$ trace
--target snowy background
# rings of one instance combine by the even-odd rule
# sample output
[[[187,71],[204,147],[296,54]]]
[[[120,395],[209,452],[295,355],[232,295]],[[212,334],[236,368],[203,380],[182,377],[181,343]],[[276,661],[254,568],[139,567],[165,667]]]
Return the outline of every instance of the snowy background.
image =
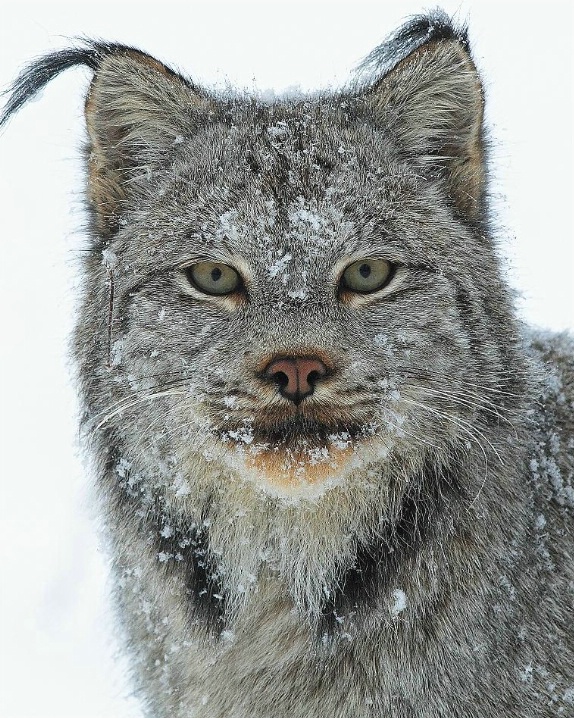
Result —
[[[97,541],[97,522],[91,514],[90,482],[83,470],[77,447],[76,409],[66,353],[74,312],[74,267],[82,239],[82,175],[79,151],[83,136],[82,104],[90,73],[78,68],[61,76],[13,120],[0,137],[2,363],[1,376],[0,631],[0,717],[12,718],[142,718],[116,656],[113,622],[107,604],[106,564]],[[521,293],[520,312],[529,322],[559,330],[574,327],[572,212],[572,9],[571,2],[442,2],[447,11],[469,21],[476,60],[485,79],[494,146],[496,189],[510,280]],[[5,88],[25,62],[36,55],[65,46],[71,37],[87,35],[136,45],[204,83],[279,90],[296,85],[306,90],[344,82],[358,61],[408,16],[425,9],[419,2],[367,2],[155,3],[136,2],[6,3],[0,5],[0,88]]]

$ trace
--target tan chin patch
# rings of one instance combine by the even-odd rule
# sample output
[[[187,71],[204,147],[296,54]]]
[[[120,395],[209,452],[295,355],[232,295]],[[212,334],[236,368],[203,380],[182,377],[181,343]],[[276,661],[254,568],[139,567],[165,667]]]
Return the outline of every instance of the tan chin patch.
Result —
[[[298,450],[284,448],[268,449],[245,454],[244,460],[247,468],[257,473],[263,481],[281,490],[288,490],[300,489],[306,486],[315,486],[339,479],[344,470],[354,453],[351,447],[341,448],[334,446],[315,448],[305,448]]]

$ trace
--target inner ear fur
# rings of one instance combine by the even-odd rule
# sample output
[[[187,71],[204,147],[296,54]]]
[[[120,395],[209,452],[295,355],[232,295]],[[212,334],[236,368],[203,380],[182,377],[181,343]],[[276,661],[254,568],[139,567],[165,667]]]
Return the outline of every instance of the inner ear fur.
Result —
[[[439,171],[443,174],[449,195],[457,210],[470,219],[477,219],[481,211],[485,185],[485,158],[483,132],[484,96],[479,75],[466,47],[457,39],[445,39],[432,42],[417,48],[376,83],[369,93],[369,101],[373,105],[379,122],[391,131],[401,151],[423,165]]]
[[[116,230],[122,203],[127,199],[134,177],[141,176],[161,164],[173,149],[179,137],[185,137],[195,130],[212,107],[212,103],[203,93],[182,77],[149,55],[132,49],[104,57],[92,80],[85,103],[85,114],[89,140],[89,199],[95,210],[98,230],[106,235]]]

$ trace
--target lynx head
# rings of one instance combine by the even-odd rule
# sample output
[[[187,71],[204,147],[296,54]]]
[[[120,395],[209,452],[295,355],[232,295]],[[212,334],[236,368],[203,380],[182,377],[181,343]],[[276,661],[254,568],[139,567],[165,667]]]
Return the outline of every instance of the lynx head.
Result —
[[[439,13],[413,20],[368,58],[368,80],[338,93],[265,104],[258,99],[209,93],[140,51],[117,45],[96,44],[51,56],[21,78],[6,116],[58,71],[83,61],[95,71],[87,98],[89,201],[93,227],[92,250],[85,264],[85,299],[77,327],[76,348],[86,409],[86,425],[111,476],[137,505],[153,506],[161,522],[210,520],[210,546],[226,567],[228,587],[237,586],[263,560],[264,548],[281,543],[275,566],[291,583],[292,595],[316,612],[328,585],[356,555],[356,546],[381,530],[381,523],[400,511],[401,499],[430,460],[434,467],[474,450],[508,379],[514,335],[486,217],[482,87],[464,34]],[[302,555],[301,545],[315,545],[315,556]]]

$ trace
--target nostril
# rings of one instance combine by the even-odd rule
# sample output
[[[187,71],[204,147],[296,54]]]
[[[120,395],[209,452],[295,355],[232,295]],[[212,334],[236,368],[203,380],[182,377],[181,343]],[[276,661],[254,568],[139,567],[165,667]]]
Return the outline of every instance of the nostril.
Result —
[[[298,378],[300,391],[305,395],[313,393],[316,383],[327,375],[328,371],[326,365],[320,360],[313,358],[299,358],[297,362]]]
[[[281,388],[283,388],[287,386],[289,382],[289,378],[285,372],[281,371],[278,371],[271,375],[272,380]]]
[[[298,391],[298,375],[296,361],[290,358],[281,358],[274,361],[270,362],[264,371],[264,376],[274,382],[283,396],[287,396],[296,395]]]
[[[297,404],[313,393],[319,381],[328,375],[329,370],[326,364],[314,357],[281,357],[271,361],[263,371],[264,377],[273,381],[279,389],[281,395]]]
[[[309,385],[314,386],[315,384],[321,377],[322,376],[319,371],[315,370],[309,373],[307,377],[307,381]]]

